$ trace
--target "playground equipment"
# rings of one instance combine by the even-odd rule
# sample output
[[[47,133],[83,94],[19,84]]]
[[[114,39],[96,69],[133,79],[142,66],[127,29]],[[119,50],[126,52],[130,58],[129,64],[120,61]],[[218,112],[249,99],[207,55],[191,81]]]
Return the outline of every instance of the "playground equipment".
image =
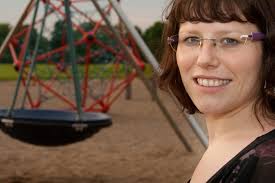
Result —
[[[30,110],[22,109],[16,109],[18,110],[13,110],[11,114],[7,116],[8,110],[0,110],[1,126],[2,131],[14,138],[29,143],[37,145],[50,146],[57,146],[64,145],[72,143],[83,140],[97,133],[100,129],[111,125],[111,118],[105,114],[97,112],[89,112],[81,114],[81,120],[77,120],[79,116],[77,113],[68,111],[48,110],[42,110],[34,109]]]
[[[93,134],[102,128],[110,125],[110,118],[105,114],[98,112],[107,112],[113,102],[127,87],[136,76],[140,77],[162,111],[175,132],[188,151],[191,151],[191,147],[187,142],[158,96],[150,82],[143,74],[144,64],[135,43],[143,53],[146,59],[153,67],[154,71],[159,72],[158,64],[153,56],[133,26],[120,8],[117,1],[113,0],[103,1],[89,0],[31,0],[26,8],[19,21],[7,37],[0,49],[0,57],[4,49],[8,47],[13,57],[13,63],[19,74],[16,88],[12,104],[9,109],[0,110],[1,129],[11,136],[30,143],[46,145],[58,145],[83,139]],[[48,22],[52,21],[53,17],[57,19],[55,27],[61,27],[63,32],[56,32],[55,37],[60,46],[56,46],[53,41],[50,45],[45,39],[49,33],[53,33],[47,25]],[[44,105],[52,98],[58,98],[61,104],[66,104],[64,108],[74,112],[62,111],[43,109]],[[187,120],[204,145],[207,145],[206,137],[192,116],[186,116]],[[92,17],[80,9],[81,3],[87,3],[88,7],[94,7],[95,11],[92,12]],[[21,100],[21,104],[18,109],[14,109],[19,94],[20,84],[24,85]],[[114,26],[111,21],[113,9],[117,16],[117,25],[121,25],[121,29]],[[24,21],[34,9],[32,22],[27,26],[23,26]],[[44,14],[41,18],[37,18],[37,12],[40,4],[44,4]],[[48,129],[47,133],[39,134],[34,142],[33,131],[39,132]],[[33,33],[37,35],[35,41],[31,40]],[[52,138],[48,134],[62,134]],[[83,132],[83,138],[74,133]],[[50,50],[41,48],[41,43]],[[69,131],[67,135],[63,135],[64,131]],[[14,125],[18,122],[25,125]],[[51,133],[55,129],[59,133]],[[30,109],[25,110],[27,104]],[[72,140],[67,140],[75,136]],[[40,32],[37,31],[40,26]]]
[[[41,30],[36,42],[34,50],[29,61],[27,59],[30,43],[30,41],[34,26],[36,23],[36,18],[40,1],[36,0],[33,19],[27,31],[25,41],[23,45],[22,62],[15,60],[15,66],[19,73],[14,96],[10,108],[6,110],[0,110],[1,127],[2,131],[13,137],[22,141],[38,145],[46,145],[50,146],[63,145],[79,141],[91,136],[97,132],[102,128],[111,125],[111,119],[108,115],[101,113],[90,112],[83,113],[81,106],[81,98],[79,74],[77,66],[73,36],[71,19],[69,1],[65,0],[64,2],[66,19],[66,35],[68,44],[69,52],[67,52],[69,61],[68,64],[71,64],[72,73],[70,79],[73,80],[73,86],[75,94],[75,103],[74,107],[76,112],[69,111],[47,110],[41,110],[25,109],[25,101],[28,94],[29,102],[32,107],[33,102],[30,98],[32,94],[29,88],[32,81],[34,81],[40,84],[39,79],[33,74],[36,64],[39,44],[41,39],[45,23],[45,17],[42,23]],[[24,89],[21,106],[19,109],[15,109],[16,102],[18,98],[19,91],[21,82],[25,85]],[[45,11],[45,15],[48,14],[48,5],[46,5]],[[29,8],[34,1],[31,1],[28,6]],[[29,71],[25,70],[29,64]],[[12,54],[15,59],[15,53]],[[15,33],[16,29],[11,32]],[[9,40],[12,37],[8,37]]]
[[[137,44],[144,54],[148,62],[152,65],[155,72],[157,73],[161,72],[159,66],[159,65],[155,58],[150,51],[134,27],[125,14],[119,6],[117,2],[114,0],[108,0],[112,5],[114,9],[123,22],[124,22],[126,26],[128,31],[130,32]],[[193,115],[190,115],[186,113],[183,113],[183,116],[188,123],[189,125],[204,147],[208,147],[208,140],[207,136],[201,128],[196,119]],[[176,124],[175,123],[171,118],[170,120],[171,117],[164,106],[162,104],[160,100],[157,100],[157,102],[161,110],[162,110],[171,126],[179,138],[182,139],[183,137],[179,131]],[[175,98],[174,99],[172,93],[171,96],[175,104],[180,108]],[[145,82],[144,82],[147,87],[148,88],[150,88],[149,83],[146,84]],[[158,99],[158,96],[154,97]],[[153,92],[152,95],[154,94]]]
[[[31,108],[41,108],[51,102],[51,99],[58,99],[63,108],[75,110],[76,106],[74,104],[74,91],[70,82],[72,78],[71,68],[72,64],[68,60],[68,53],[66,53],[68,46],[66,28],[66,15],[63,9],[64,7],[63,1],[59,0],[45,1],[40,1],[36,6],[33,2],[25,11],[17,27],[22,27],[15,30],[6,44],[9,48],[12,54],[14,67],[18,70],[20,69],[25,55],[26,59],[26,65],[23,72],[22,82],[25,86],[28,74],[31,73],[30,78],[32,85],[27,87],[37,88],[32,90],[37,92],[30,94],[27,89],[23,99],[24,106],[26,99]],[[107,112],[112,104],[116,99],[136,76],[136,72],[132,69],[127,67],[127,61],[124,53],[122,53],[112,34],[103,23],[102,18],[95,17],[97,15],[90,16],[80,8],[84,5],[92,8],[92,3],[86,0],[80,1],[70,1],[70,10],[72,14],[70,18],[72,21],[74,39],[73,43],[76,49],[75,61],[78,66],[80,83],[79,85],[82,96],[81,107],[83,111],[92,111]],[[125,34],[123,39],[124,43],[128,45],[135,57],[135,62],[144,70],[144,64],[133,41],[129,35]],[[27,18],[35,8],[39,9],[39,5],[44,5],[44,15],[40,17],[36,16],[33,21],[33,26],[20,26]],[[112,8],[110,4],[104,3],[104,16],[110,16]],[[27,50],[27,46],[28,41],[31,43]],[[32,58],[35,66],[31,66]],[[91,13],[96,14],[95,9]],[[46,40],[49,36],[51,41]],[[28,70],[26,69],[33,69],[33,71]]]

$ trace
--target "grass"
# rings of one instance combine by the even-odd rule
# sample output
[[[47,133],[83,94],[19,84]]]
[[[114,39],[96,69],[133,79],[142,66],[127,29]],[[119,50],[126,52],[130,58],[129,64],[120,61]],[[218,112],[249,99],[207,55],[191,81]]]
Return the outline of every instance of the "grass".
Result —
[[[114,69],[114,65],[110,64],[92,64],[94,65],[90,65],[89,72],[90,79],[91,78],[110,78]],[[65,74],[61,72],[57,72],[55,66],[51,65],[39,64],[36,67],[36,72],[39,76],[42,79],[46,80],[50,78],[55,74],[58,79],[63,79],[67,78]],[[16,72],[12,64],[0,64],[0,80],[16,80],[18,77],[18,72]],[[118,68],[118,72],[117,73],[119,78],[123,78],[126,74],[126,70],[125,65],[120,64]],[[152,76],[153,70],[151,65],[147,64],[146,63],[144,73],[147,78],[153,77]],[[83,65],[78,67],[79,73],[84,73],[84,67]]]
[[[16,80],[18,75],[18,74],[15,70],[12,64],[0,64],[0,80]]]

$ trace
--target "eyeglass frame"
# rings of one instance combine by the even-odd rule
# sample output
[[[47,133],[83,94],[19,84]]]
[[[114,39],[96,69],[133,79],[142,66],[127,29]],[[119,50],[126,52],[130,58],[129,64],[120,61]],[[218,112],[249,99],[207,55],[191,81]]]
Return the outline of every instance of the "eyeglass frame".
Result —
[[[244,34],[240,36],[240,39],[245,39],[245,44],[247,40],[254,41],[260,41],[266,38],[265,34],[261,32],[252,32],[249,34]],[[178,43],[179,34],[174,34],[176,35],[169,36],[167,37],[167,41],[170,46],[172,49],[172,50],[176,52],[178,50],[176,49],[171,45],[177,43]],[[215,41],[214,43],[216,44],[216,40],[218,39],[214,38],[199,38],[200,43],[199,46],[200,47],[201,47],[203,42],[201,41],[208,40]]]

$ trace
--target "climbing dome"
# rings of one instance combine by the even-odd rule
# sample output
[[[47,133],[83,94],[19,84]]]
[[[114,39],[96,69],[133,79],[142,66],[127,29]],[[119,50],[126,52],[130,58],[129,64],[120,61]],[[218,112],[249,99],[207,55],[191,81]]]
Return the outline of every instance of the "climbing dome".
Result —
[[[64,2],[63,0],[40,0],[39,2],[35,1],[31,1],[30,5],[22,15],[19,27],[9,40],[8,48],[12,56],[14,68],[18,71],[23,66],[22,85],[26,87],[28,75],[31,72],[30,80],[23,105],[29,108],[59,108],[71,110],[76,110],[75,97],[72,73],[72,64],[69,58],[70,49],[68,45],[68,38],[66,24],[66,16]],[[136,76],[135,70],[130,67],[125,55],[113,35],[113,33],[105,24],[102,17],[95,7],[92,1],[84,0],[70,0],[69,5],[71,14],[70,15],[73,29],[72,33],[75,50],[75,61],[77,65],[80,84],[81,97],[81,107],[83,111],[88,111],[107,112],[112,104],[116,99],[127,87]],[[123,39],[123,43],[128,47],[135,58],[136,63],[144,70],[144,64],[138,50],[130,35],[126,33],[125,29],[113,11],[112,5],[106,0],[100,0],[99,3],[103,11],[105,16],[109,19],[113,26],[120,34]],[[31,67],[33,61],[35,66]],[[58,105],[55,104],[58,99]]]
[[[158,63],[122,10],[119,6],[119,0],[30,0],[30,1],[18,22],[12,30],[0,48],[0,58],[6,48],[10,51],[15,69],[18,73],[18,78],[10,109],[0,109],[0,126],[2,131],[15,138],[25,142],[40,145],[63,145],[79,141],[90,137],[101,129],[111,125],[111,117],[101,112],[107,112],[114,101],[129,85],[138,74],[146,87],[167,119],[169,124],[188,151],[192,151],[191,147],[179,129],[163,103],[156,93],[148,78],[143,75],[144,63],[135,44],[135,40],[146,59],[151,65],[156,73],[160,72]],[[192,117],[187,117],[190,124],[205,145],[205,136]],[[127,33],[130,32],[134,39]]]
[[[18,72],[18,78],[10,108],[0,110],[1,127],[2,131],[15,138],[32,144],[53,146],[73,143],[87,138],[98,132],[100,129],[111,125],[111,117],[101,112],[107,112],[113,102],[127,87],[136,76],[136,72],[130,65],[119,45],[123,44],[130,52],[139,68],[144,69],[144,65],[132,38],[128,35],[119,20],[112,11],[112,6],[107,1],[101,0],[97,5],[97,10],[93,1],[81,0],[31,0],[26,8],[17,24],[8,36],[1,50],[5,47],[9,49],[12,56],[14,69]],[[123,39],[118,41],[113,34],[118,32]],[[114,25],[105,25],[103,19],[107,19]]]

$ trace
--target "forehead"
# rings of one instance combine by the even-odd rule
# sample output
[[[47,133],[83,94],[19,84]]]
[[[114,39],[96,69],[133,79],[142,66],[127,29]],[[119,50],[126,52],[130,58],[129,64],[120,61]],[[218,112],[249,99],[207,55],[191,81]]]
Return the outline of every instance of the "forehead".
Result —
[[[215,22],[211,23],[199,22],[185,22],[180,24],[179,33],[182,32],[194,32],[192,31],[199,32],[207,32],[211,33],[226,32],[235,32],[246,33],[257,32],[259,31],[256,25],[248,22],[246,23],[241,23],[236,21],[232,21],[232,22],[225,23]]]

